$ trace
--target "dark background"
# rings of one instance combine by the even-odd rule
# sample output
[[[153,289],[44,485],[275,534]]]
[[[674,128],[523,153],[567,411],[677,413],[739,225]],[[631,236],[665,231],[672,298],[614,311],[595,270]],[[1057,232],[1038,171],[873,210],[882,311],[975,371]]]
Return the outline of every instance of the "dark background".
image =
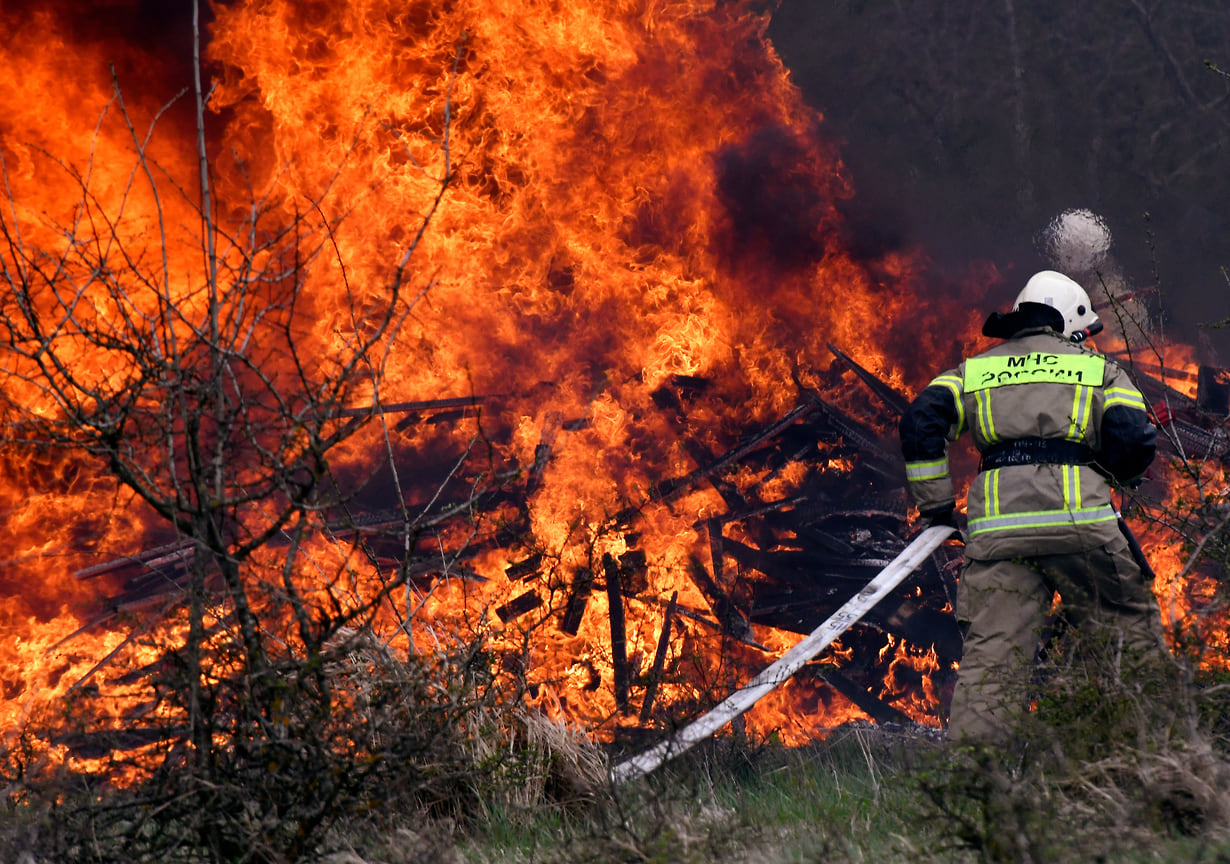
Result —
[[[972,259],[989,259],[1002,271],[1013,292],[1034,271],[1049,266],[1036,241],[1037,234],[1064,209],[1087,208],[1102,216],[1115,239],[1111,251],[1123,275],[1144,290],[1158,285],[1168,335],[1201,346],[1203,361],[1230,366],[1230,335],[1205,325],[1230,317],[1230,283],[1222,269],[1230,265],[1230,80],[1205,62],[1230,71],[1230,2],[1223,0],[883,0],[779,0],[767,33],[809,103],[820,111],[853,176],[861,207],[872,212],[884,231],[923,246],[940,269],[959,269]]]

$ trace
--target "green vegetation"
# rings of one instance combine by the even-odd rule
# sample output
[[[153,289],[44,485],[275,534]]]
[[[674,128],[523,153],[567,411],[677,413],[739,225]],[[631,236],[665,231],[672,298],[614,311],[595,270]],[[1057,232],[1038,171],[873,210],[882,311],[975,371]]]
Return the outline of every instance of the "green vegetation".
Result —
[[[1140,694],[1164,685],[1158,680],[1124,682],[1087,674],[1101,660],[1122,660],[1087,650],[1085,663],[1052,670],[1033,711],[1023,715],[1011,742],[998,746],[955,745],[932,731],[853,726],[835,731],[828,740],[800,750],[724,739],[628,788],[601,791],[579,808],[539,804],[528,811],[499,810],[472,821],[461,834],[461,860],[477,862],[688,862],[692,861],[801,862],[911,861],[916,862],[1230,862],[1230,771],[1226,759],[1226,738],[1210,738],[1208,727],[1181,729],[1186,686],[1180,680],[1165,701],[1142,703]],[[1215,676],[1204,676],[1195,702],[1203,717],[1226,716],[1226,696]]]
[[[1023,712],[1010,741],[993,746],[957,745],[933,729],[851,725],[806,748],[734,737],[713,740],[641,780],[613,788],[607,779],[608,753],[584,737],[532,712],[490,704],[457,713],[429,700],[425,690],[380,710],[382,749],[371,748],[379,763],[328,766],[352,772],[315,825],[305,826],[291,784],[273,772],[263,785],[220,765],[210,789],[188,788],[191,776],[164,772],[133,788],[90,787],[82,775],[21,773],[16,751],[7,753],[0,809],[0,860],[31,862],[177,861],[190,862],[310,861],[331,864],[479,864],[726,861],[771,864],[802,862],[1230,862],[1230,740],[1224,732],[1230,701],[1226,675],[1201,674],[1192,685],[1175,676],[1115,678],[1124,661],[1105,640],[1075,652],[1070,639],[1042,674],[1027,682],[1035,709]],[[180,801],[213,801],[214,813],[198,814]],[[393,752],[411,739],[431,746]]]

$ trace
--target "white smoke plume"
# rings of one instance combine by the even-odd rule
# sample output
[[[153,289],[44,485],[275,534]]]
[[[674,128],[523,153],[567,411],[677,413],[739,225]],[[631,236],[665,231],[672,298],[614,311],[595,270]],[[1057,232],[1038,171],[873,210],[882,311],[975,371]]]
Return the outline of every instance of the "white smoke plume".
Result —
[[[1152,289],[1142,290],[1125,275],[1111,250],[1113,238],[1105,219],[1089,209],[1068,209],[1053,218],[1035,237],[1036,247],[1048,266],[1069,276],[1085,287],[1107,331],[1138,344],[1155,344],[1158,340],[1156,298]]]
[[[1112,235],[1104,219],[1088,209],[1069,209],[1056,216],[1038,235],[1039,250],[1054,268],[1079,280],[1105,268],[1112,243]]]

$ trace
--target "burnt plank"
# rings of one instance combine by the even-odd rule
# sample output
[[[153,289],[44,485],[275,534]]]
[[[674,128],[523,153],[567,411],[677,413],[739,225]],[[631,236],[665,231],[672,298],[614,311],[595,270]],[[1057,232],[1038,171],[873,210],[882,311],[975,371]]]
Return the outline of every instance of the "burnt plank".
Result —
[[[616,707],[620,713],[627,714],[629,707],[629,676],[626,649],[626,635],[624,609],[619,565],[609,553],[604,555],[603,562],[609,607],[612,661],[614,673],[614,684]]]
[[[668,500],[688,489],[725,467],[740,460],[764,442],[778,435],[797,422],[820,408],[814,399],[810,399],[797,406],[776,422],[755,434],[722,455],[712,462],[678,478],[672,478],[656,483],[651,492],[651,497],[656,500]]]
[[[507,623],[541,606],[543,602],[541,597],[534,591],[529,591],[514,598],[506,604],[496,608],[495,612],[503,623]]]
[[[722,523],[718,518],[711,518],[706,521],[714,579],[718,585],[724,584],[723,573],[723,544]]]
[[[861,709],[877,723],[893,723],[908,724],[912,722],[908,716],[894,707],[881,701],[866,689],[835,669],[830,668],[820,673],[819,677]]]
[[[592,592],[593,580],[592,571],[587,568],[582,568],[575,574],[560,626],[562,632],[575,636],[578,632],[590,596]]]
[[[340,409],[337,413],[342,417],[362,417],[371,414],[388,414],[414,412],[430,412],[476,406],[491,398],[487,396],[471,396],[429,400],[405,402],[347,408]]]
[[[903,414],[909,403],[908,399],[869,370],[859,364],[848,355],[829,342],[827,347],[838,359],[854,372],[873,393],[891,410],[898,416]]]
[[[187,556],[192,554],[194,543],[181,541],[154,548],[89,567],[75,572],[74,577],[79,580],[91,578],[128,567],[135,567],[146,566],[147,562],[172,556]]]
[[[689,556],[689,576],[709,601],[716,617],[721,625],[724,633],[745,642],[754,641],[754,636],[747,618],[732,601],[727,592],[718,585],[700,561],[694,556]]]
[[[862,458],[862,464],[876,473],[897,483],[904,483],[904,462],[898,454],[886,450],[880,445],[878,434],[817,394],[812,393],[811,398],[823,413],[830,426],[841,435],[843,441],[853,447]]]
[[[678,592],[674,591],[668,603],[660,635],[640,712],[639,719],[642,725],[649,720],[662,673],[664,669],[666,656],[669,645],[673,619],[677,608]]]
[[[505,571],[506,577],[511,580],[525,581],[538,574],[545,555],[541,553],[536,553],[521,561],[508,566]]]

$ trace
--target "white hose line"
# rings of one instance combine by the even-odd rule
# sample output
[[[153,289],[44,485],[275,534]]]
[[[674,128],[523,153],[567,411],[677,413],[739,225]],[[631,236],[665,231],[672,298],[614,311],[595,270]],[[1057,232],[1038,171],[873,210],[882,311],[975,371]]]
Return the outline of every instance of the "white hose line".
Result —
[[[889,564],[856,595],[836,611],[822,624],[754,678],[718,705],[671,737],[652,748],[612,768],[612,781],[619,783],[648,774],[670,759],[677,757],[745,712],[764,696],[782,684],[856,622],[916,569],[955,529],[948,526],[936,526],[924,530]]]

